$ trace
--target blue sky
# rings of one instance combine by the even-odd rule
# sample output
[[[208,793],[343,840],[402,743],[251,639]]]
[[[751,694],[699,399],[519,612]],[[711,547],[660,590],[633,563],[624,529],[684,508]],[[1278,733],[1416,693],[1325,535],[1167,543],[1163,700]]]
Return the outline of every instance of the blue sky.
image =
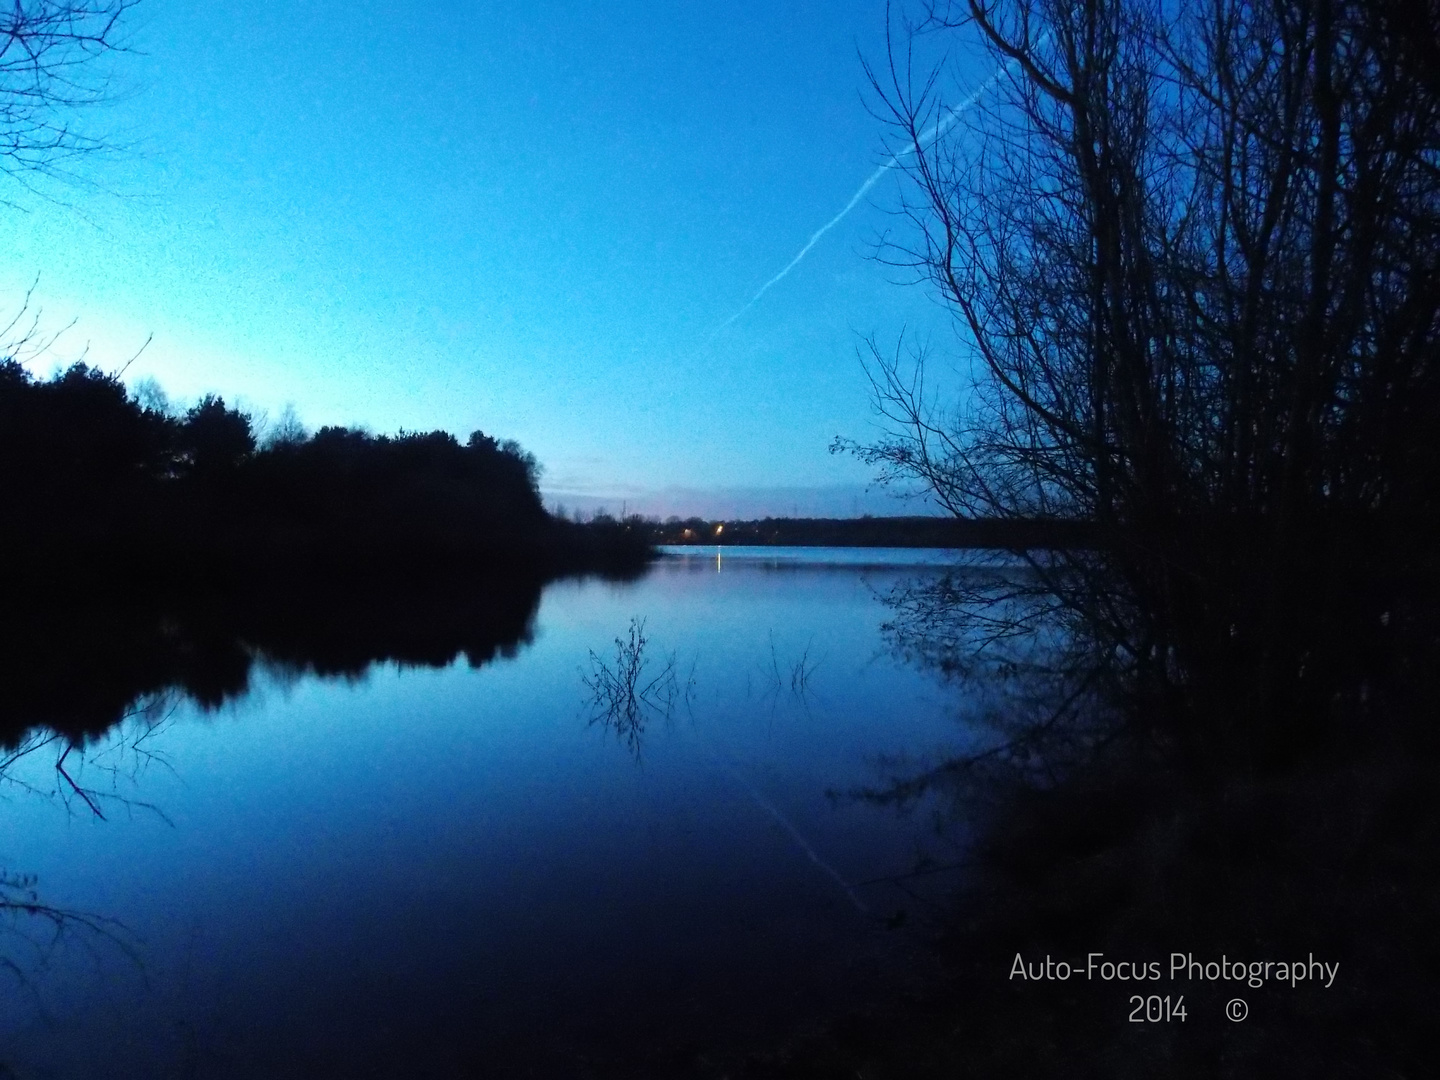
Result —
[[[856,354],[857,332],[892,338],[903,327],[945,342],[950,324],[924,289],[900,287],[866,255],[896,197],[886,180],[754,306],[717,332],[851,197],[882,160],[880,126],[865,111],[857,49],[878,56],[885,32],[883,3],[513,4],[144,0],[129,21],[134,52],[113,64],[115,101],[84,119],[123,148],[85,163],[85,182],[44,186],[49,199],[9,192],[18,208],[0,209],[0,293],[12,310],[32,278],[48,325],[77,323],[35,367],[43,371],[81,354],[112,371],[154,334],[125,380],[154,377],[180,401],[214,390],[275,415],[290,402],[307,424],[358,423],[377,431],[442,428],[516,438],[541,459],[551,498],[667,512],[833,512],[904,510],[865,491],[867,470],[826,450],[833,435],[868,436],[874,427]]]

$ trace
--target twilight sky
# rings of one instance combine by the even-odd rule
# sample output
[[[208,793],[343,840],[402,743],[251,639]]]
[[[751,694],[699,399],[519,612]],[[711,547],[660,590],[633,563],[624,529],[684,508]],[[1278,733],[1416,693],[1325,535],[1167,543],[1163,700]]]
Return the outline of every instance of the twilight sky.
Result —
[[[558,2],[393,4],[376,1],[144,0],[129,22],[135,52],[114,64],[118,99],[83,120],[125,147],[85,165],[87,183],[44,186],[52,201],[9,187],[0,217],[0,299],[11,312],[34,277],[46,325],[77,324],[33,368],[42,374],[79,356],[114,371],[153,333],[155,341],[124,375],[129,384],[152,375],[181,403],[213,390],[274,416],[290,402],[309,426],[348,422],[380,431],[441,428],[516,438],[541,459],[549,500],[660,513],[905,512],[906,505],[866,491],[867,470],[826,450],[835,434],[865,437],[875,431],[856,354],[857,332],[893,339],[903,326],[949,345],[948,322],[923,288],[898,286],[866,255],[896,199],[888,177],[755,304],[724,326],[847,203],[883,159],[879,124],[865,112],[857,49],[878,58],[885,28],[882,0],[710,5]]]

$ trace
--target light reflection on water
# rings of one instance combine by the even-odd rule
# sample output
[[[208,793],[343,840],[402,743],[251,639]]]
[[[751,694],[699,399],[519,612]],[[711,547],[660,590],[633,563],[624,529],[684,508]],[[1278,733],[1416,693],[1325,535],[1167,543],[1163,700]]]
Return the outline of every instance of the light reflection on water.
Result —
[[[183,703],[148,743],[149,758],[128,757],[113,775],[90,774],[120,797],[152,803],[165,817],[117,801],[104,822],[33,796],[0,803],[0,865],[38,873],[47,900],[121,919],[136,954],[74,938],[27,964],[25,982],[1,982],[0,1059],[22,1077],[338,1075],[445,1075],[484,1065],[498,1076],[513,1064],[563,1076],[577,1061],[682,1055],[687,1047],[778,1038],[795,1024],[901,981],[923,945],[885,925],[908,900],[887,884],[855,884],[905,870],[939,844],[926,819],[826,795],[877,780],[876,758],[962,744],[952,692],[892,658],[878,630],[886,611],[877,599],[893,582],[945,561],[938,553],[730,548],[716,552],[667,558],[633,584],[570,580],[546,587],[529,646],[475,670],[461,659],[441,668],[372,666],[360,680],[262,673],[250,694],[212,714]],[[673,658],[690,691],[646,719],[639,754],[589,713],[585,681],[591,654],[608,659],[634,619],[644,619],[651,665]],[[56,785],[40,755],[25,763],[39,787]],[[12,934],[0,949],[20,957]]]
[[[858,547],[850,548],[835,548],[804,546],[681,545],[662,545],[659,549],[667,559],[684,561],[692,566],[707,563],[712,569],[723,570],[724,566],[743,567],[834,569],[844,568],[888,571],[945,568],[961,565],[989,565],[1015,562],[1012,557],[1003,553],[969,549]]]

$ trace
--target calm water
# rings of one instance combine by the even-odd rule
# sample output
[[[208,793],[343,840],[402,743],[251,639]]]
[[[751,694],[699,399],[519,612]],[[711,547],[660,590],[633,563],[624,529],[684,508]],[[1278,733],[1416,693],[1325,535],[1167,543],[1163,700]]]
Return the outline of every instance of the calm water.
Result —
[[[34,919],[0,924],[0,954],[18,963],[24,979],[0,973],[0,1060],[21,1077],[584,1075],[609,1063],[692,1061],[695,1049],[759,1043],[903,985],[925,961],[912,900],[890,884],[863,882],[910,869],[920,854],[953,858],[923,808],[909,814],[827,794],[883,780],[885,758],[964,747],[954,691],[892,658],[879,629],[887,611],[878,599],[898,579],[933,572],[947,552],[730,549],[667,558],[637,582],[563,581],[545,588],[528,643],[477,668],[461,657],[443,667],[372,665],[361,678],[329,678],[261,664],[247,694],[209,712],[180,697],[152,711],[153,733],[132,723],[66,762],[77,783],[108,795],[102,821],[72,796],[67,810],[51,746],[16,766],[0,803],[0,867],[35,874],[47,902],[119,920],[118,944],[79,929],[54,941]],[[637,714],[642,730],[616,730],[585,684],[600,677],[592,651],[613,671],[633,619],[645,620],[644,685],[673,666]]]

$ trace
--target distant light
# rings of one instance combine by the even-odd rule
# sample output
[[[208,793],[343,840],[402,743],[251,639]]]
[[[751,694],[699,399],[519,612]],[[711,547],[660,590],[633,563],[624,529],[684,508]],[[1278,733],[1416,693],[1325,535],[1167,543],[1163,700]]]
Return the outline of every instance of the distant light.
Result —
[[[723,524],[717,524],[716,529],[716,536],[723,532]]]

